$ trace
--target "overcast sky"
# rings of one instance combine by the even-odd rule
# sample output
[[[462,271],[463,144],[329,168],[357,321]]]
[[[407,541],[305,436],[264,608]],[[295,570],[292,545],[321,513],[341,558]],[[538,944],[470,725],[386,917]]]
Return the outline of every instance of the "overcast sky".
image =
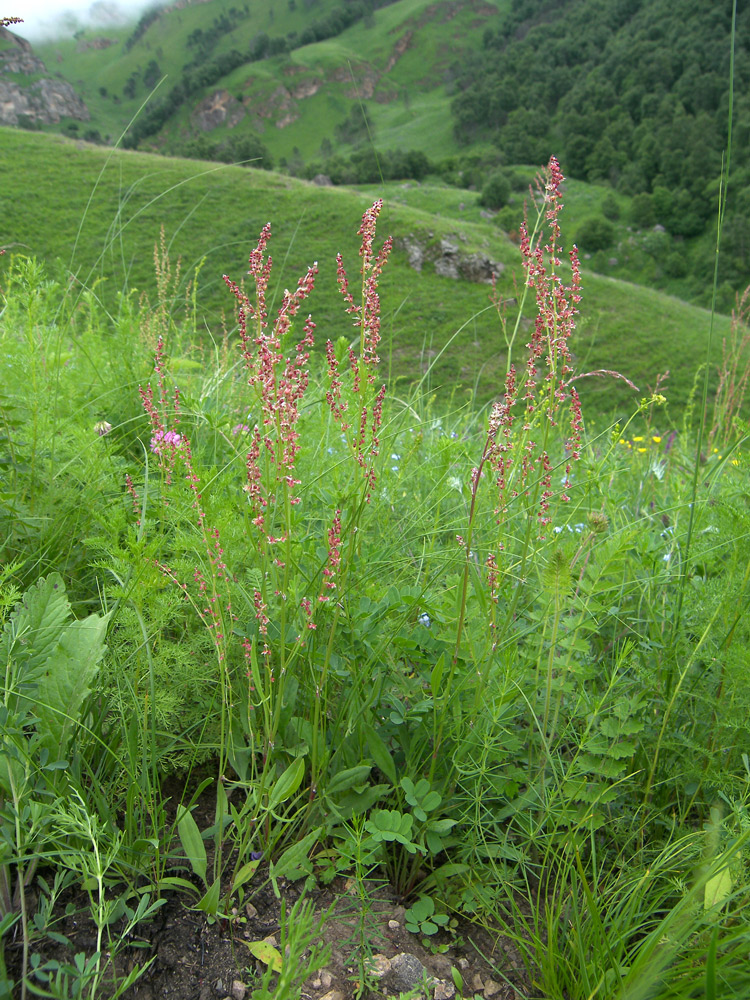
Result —
[[[154,0],[60,0],[0,0],[0,13],[4,16],[15,16],[23,18],[24,22],[10,29],[32,41],[46,36],[69,35],[85,24],[106,29],[107,25],[135,21],[144,8],[156,5]],[[155,0],[159,5],[164,5],[168,0]]]

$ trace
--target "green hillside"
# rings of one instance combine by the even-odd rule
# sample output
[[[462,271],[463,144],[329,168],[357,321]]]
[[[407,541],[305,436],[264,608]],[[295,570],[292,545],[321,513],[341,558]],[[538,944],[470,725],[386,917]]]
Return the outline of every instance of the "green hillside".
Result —
[[[747,238],[750,204],[750,147],[747,142],[750,111],[750,7],[738,2],[733,42],[733,0],[567,0],[513,0],[507,15],[496,20],[471,60],[456,63],[455,91],[451,107],[456,137],[469,149],[477,140],[491,141],[504,163],[545,162],[553,152],[576,178],[605,184],[635,198],[631,220],[638,227],[661,225],[673,240],[670,268],[684,278],[690,295],[699,300],[705,295],[704,270],[713,250],[717,180],[728,141],[729,108],[733,107],[734,142],[721,275],[728,287],[743,291],[750,271],[750,245]],[[730,102],[730,64],[734,74],[734,101]]]
[[[43,259],[60,281],[68,280],[83,309],[89,293],[106,302],[114,323],[146,290],[153,296],[153,247],[163,223],[172,260],[182,257],[181,291],[175,294],[174,312],[183,309],[185,286],[201,263],[198,298],[201,337],[220,339],[225,326],[232,326],[232,302],[222,282],[222,273],[239,280],[263,223],[272,221],[275,298],[317,259],[320,273],[311,306],[319,343],[340,326],[342,304],[337,292],[335,255],[340,249],[351,274],[356,275],[359,218],[378,191],[323,188],[276,173],[106,149],[57,137],[6,129],[0,131],[4,155],[1,168],[2,246]],[[480,253],[505,266],[497,290],[510,303],[522,278],[518,250],[492,222],[478,216],[463,219],[452,188],[413,188],[415,204],[406,204],[410,190],[389,186],[380,226],[381,237],[392,233],[397,245],[382,282],[384,357],[393,375],[412,383],[429,370],[428,386],[441,389],[443,400],[475,390],[481,400],[497,395],[505,368],[504,343],[497,315],[489,301],[490,286],[435,274],[434,261],[444,237],[463,254]],[[579,370],[618,369],[633,380],[645,396],[659,374],[671,370],[668,388],[672,420],[678,422],[703,354],[709,319],[707,312],[656,292],[589,273],[584,267],[584,296],[575,351]],[[630,414],[638,398],[622,384],[592,377],[579,383],[589,412]],[[420,273],[408,265],[407,242],[420,244],[426,258]],[[728,328],[728,319],[718,320],[717,345]],[[430,203],[445,207],[439,216],[424,209]],[[530,313],[526,314],[519,338],[525,342]],[[508,323],[516,319],[509,305]]]
[[[112,142],[123,132],[154,87],[159,86],[134,128],[139,144],[174,153],[207,129],[196,112],[219,91],[226,104],[224,121],[211,120],[210,140],[218,143],[231,136],[260,135],[275,161],[320,155],[321,150],[341,146],[335,129],[366,100],[376,147],[384,149],[407,142],[408,146],[435,155],[458,151],[447,110],[446,74],[457,55],[478,49],[483,32],[508,1],[461,0],[445,5],[423,0],[342,4],[341,0],[290,1],[282,8],[265,0],[248,0],[240,7],[235,0],[214,1],[146,13],[136,27],[111,31],[80,30],[75,37],[40,44],[34,48],[47,65],[75,85],[92,113],[90,131],[98,131],[105,141]],[[149,113],[160,118],[152,126]]]
[[[193,158],[258,164],[309,178],[321,173],[345,184],[436,175],[458,187],[483,189],[494,173],[558,156],[571,177],[611,193],[608,212],[597,199],[576,236],[599,270],[705,305],[711,300],[704,278],[712,263],[718,171],[727,140],[731,1],[693,0],[678,7],[664,0],[387,0],[287,0],[285,7],[263,0],[212,0],[145,12],[138,24],[103,35],[90,29],[37,48],[49,68],[74,84],[91,110],[91,123],[64,121],[55,129],[87,139]],[[740,4],[736,36],[733,174],[727,208],[718,302],[728,312],[747,282],[749,255],[750,170],[745,139],[750,121],[748,11]],[[513,211],[500,224],[507,230],[519,214]],[[610,212],[619,212],[619,229],[612,230]]]

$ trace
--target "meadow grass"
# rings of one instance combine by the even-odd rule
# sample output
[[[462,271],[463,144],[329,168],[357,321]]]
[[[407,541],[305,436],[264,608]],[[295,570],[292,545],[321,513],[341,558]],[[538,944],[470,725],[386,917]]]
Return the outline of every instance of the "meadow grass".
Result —
[[[155,241],[164,222],[171,255],[182,259],[183,283],[177,295],[181,297],[196,268],[205,257],[198,288],[199,320],[207,339],[220,337],[222,313],[230,324],[220,274],[241,272],[249,233],[258,232],[268,219],[279,219],[275,229],[277,290],[293,282],[310,260],[320,260],[316,314],[318,325],[334,330],[339,320],[333,259],[338,245],[351,254],[357,243],[347,232],[346,219],[359,216],[368,202],[381,194],[376,188],[357,195],[346,189],[321,189],[279,174],[126,152],[112,152],[61,139],[4,129],[4,246],[34,255],[50,264],[58,257],[84,287],[91,287],[114,316],[126,295],[154,294],[152,256],[140,236],[145,231]],[[384,276],[384,335],[389,342],[383,353],[393,377],[412,382],[430,367],[429,386],[472,396],[481,403],[494,398],[507,361],[488,286],[439,277],[428,258],[420,274],[410,268],[400,240],[416,237],[431,254],[438,254],[441,237],[457,238],[462,253],[480,252],[504,265],[497,289],[505,299],[515,298],[520,274],[517,249],[491,221],[480,219],[476,206],[467,206],[467,221],[459,221],[458,204],[472,195],[436,185],[424,186],[438,212],[429,211],[421,188],[384,187],[384,220],[396,243],[389,271]],[[615,367],[631,378],[643,397],[667,369],[671,372],[666,395],[678,415],[690,397],[695,369],[703,362],[708,316],[706,311],[631,284],[609,280],[586,271],[587,311],[581,322],[575,350],[580,367],[590,370]],[[596,379],[580,383],[588,419],[626,415],[638,397],[623,384],[603,388]],[[727,317],[717,317],[714,356],[717,363],[730,325]],[[680,422],[675,415],[662,419],[661,428]],[[36,197],[24,197],[27,180]],[[66,196],[60,199],[61,177]]]
[[[248,264],[217,273],[211,255],[203,267],[224,290],[226,320],[207,337],[166,234],[139,252],[156,272],[149,301],[125,294],[112,309],[87,274],[83,288],[17,252],[3,269],[0,491],[4,762],[0,774],[0,927],[6,936],[18,924],[24,948],[12,951],[21,993],[53,987],[56,972],[42,961],[47,924],[34,918],[34,897],[50,898],[57,868],[88,889],[97,945],[53,995],[111,995],[136,979],[111,985],[111,959],[133,928],[175,891],[215,921],[253,894],[259,874],[304,882],[351,873],[365,902],[370,878],[386,877],[408,903],[429,895],[438,915],[460,914],[518,941],[534,997],[739,997],[747,995],[748,623],[742,613],[749,590],[746,424],[727,404],[716,414],[718,441],[703,455],[687,426],[666,432],[656,398],[625,412],[619,426],[586,427],[578,392],[594,359],[581,366],[575,326],[592,298],[623,322],[631,289],[582,278],[575,255],[561,264],[561,173],[551,161],[537,217],[521,235],[518,299],[525,323],[500,309],[493,316],[503,349],[490,408],[414,386],[387,387],[389,272],[399,264],[387,230],[398,214],[377,202],[337,232],[353,201],[337,191],[309,210],[319,252],[300,263],[301,244],[261,222]],[[311,940],[312,912],[287,926],[292,954],[302,954]],[[192,812],[195,800],[211,787],[216,821],[202,830]],[[317,303],[326,269],[339,304],[321,319]],[[177,814],[168,822],[163,786],[183,787]],[[275,995],[296,996],[301,985],[287,966]],[[304,187],[271,175],[268,187],[292,199]],[[278,277],[275,242],[295,248]],[[122,170],[153,161],[132,155],[119,160]],[[130,263],[120,225],[119,260]],[[270,975],[254,996],[270,996]]]

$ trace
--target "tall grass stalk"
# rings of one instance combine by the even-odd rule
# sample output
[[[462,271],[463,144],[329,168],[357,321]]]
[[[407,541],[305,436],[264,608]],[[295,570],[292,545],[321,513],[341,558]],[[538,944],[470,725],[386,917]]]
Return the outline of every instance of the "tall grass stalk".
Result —
[[[675,648],[680,627],[695,521],[704,436],[707,432],[709,383],[718,287],[718,276],[722,234],[731,166],[734,90],[734,70],[736,35],[737,2],[733,0],[730,42],[730,54],[727,123],[727,143],[726,152],[722,159],[718,201],[710,318],[706,344],[706,362],[704,366],[701,393],[701,408],[696,443],[691,496],[681,578],[673,626],[672,643]],[[668,698],[674,682],[674,670],[668,670],[665,680],[665,691]]]

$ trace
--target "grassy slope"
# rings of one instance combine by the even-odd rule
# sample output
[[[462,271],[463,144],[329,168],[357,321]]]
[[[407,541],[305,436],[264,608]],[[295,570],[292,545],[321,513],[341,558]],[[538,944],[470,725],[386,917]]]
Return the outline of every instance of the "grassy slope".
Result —
[[[116,292],[153,289],[152,248],[163,222],[173,257],[182,256],[187,276],[205,254],[199,294],[207,328],[220,335],[222,310],[231,320],[232,302],[220,279],[223,272],[239,279],[262,224],[273,222],[272,252],[277,262],[271,288],[291,287],[310,262],[319,260],[320,273],[312,307],[319,341],[348,332],[335,282],[335,253],[341,249],[352,276],[356,279],[359,218],[376,192],[321,188],[277,174],[125,152],[116,153],[55,137],[4,129],[0,133],[4,156],[0,174],[2,197],[2,244],[51,261],[58,257],[88,285],[104,277],[97,291],[116,309]],[[459,331],[430,376],[431,386],[462,387],[461,396],[478,380],[481,399],[496,394],[505,367],[498,321],[488,302],[488,286],[439,278],[429,263],[420,274],[409,268],[404,251],[396,250],[382,283],[384,359],[393,363],[393,373],[411,381],[420,376],[427,356],[434,356]],[[585,272],[580,338],[574,348],[582,369],[617,368],[632,378],[643,391],[668,367],[674,419],[679,420],[679,408],[686,400],[696,368],[703,359],[708,314],[661,294]],[[520,279],[518,252],[490,221],[461,220],[400,204],[385,191],[387,199],[380,225],[380,236],[417,234],[435,242],[443,234],[458,234],[466,251],[479,250],[506,264],[500,291],[513,296],[513,275]],[[580,384],[589,409],[629,412],[634,395],[616,384],[593,378]],[[723,318],[718,321],[718,343],[729,323]]]
[[[401,0],[376,12],[372,23],[361,21],[336,38],[298,49],[287,55],[244,66],[194,96],[154,142],[154,148],[166,149],[196,130],[190,119],[193,106],[219,88],[243,98],[248,115],[236,128],[237,135],[248,129],[262,129],[264,141],[276,158],[291,156],[296,147],[305,157],[315,156],[324,137],[336,148],[335,125],[345,117],[374,78],[379,79],[367,108],[373,122],[376,148],[386,149],[405,145],[437,157],[456,151],[442,75],[461,52],[469,53],[481,43],[481,34],[508,0],[458,0],[437,6],[433,0]],[[142,81],[133,99],[126,99],[121,91],[131,73],[141,74],[152,58],[167,77],[161,87],[165,93],[179,80],[182,68],[192,54],[187,44],[188,35],[198,27],[207,28],[214,18],[235,5],[235,0],[213,0],[206,4],[163,13],[127,53],[124,47],[130,28],[105,33],[116,43],[103,51],[85,46],[103,32],[85,31],[79,38],[36,45],[35,49],[51,69],[73,82],[92,112],[91,127],[115,140],[148,94]],[[337,0],[319,0],[308,9],[300,2],[293,12],[264,0],[247,0],[251,15],[217,43],[212,57],[234,48],[244,51],[261,30],[272,37],[299,30],[337,6]],[[300,97],[299,84],[314,80],[319,88],[314,94]],[[212,138],[223,138],[223,128],[210,133]],[[399,42],[406,48],[395,59]]]
[[[277,163],[284,157],[290,164],[321,159],[321,143],[346,154],[352,148],[338,140],[335,128],[358,103],[358,95],[374,93],[366,103],[373,126],[372,146],[381,154],[396,147],[422,150],[435,159],[459,152],[481,151],[479,146],[459,151],[453,133],[446,72],[456,59],[467,58],[481,46],[481,36],[505,11],[509,0],[400,0],[376,12],[372,21],[357,23],[338,37],[274,58],[240,67],[200,93],[173,116],[160,134],[144,142],[143,147],[163,152],[178,151],[197,130],[192,114],[196,103],[221,88],[243,101],[246,115],[233,129],[223,124],[207,134],[211,142],[253,131],[259,133]],[[121,91],[130,73],[141,74],[152,58],[166,76],[156,94],[166,94],[180,78],[183,65],[196,53],[187,44],[188,35],[197,28],[209,29],[214,19],[237,4],[232,0],[212,0],[192,7],[162,13],[128,53],[123,47],[133,28],[106,32],[117,43],[104,50],[86,47],[98,34],[90,30],[77,38],[36,47],[49,66],[74,82],[92,110],[92,123],[79,126],[80,134],[93,127],[113,143],[149,95],[141,80],[134,99],[126,100]],[[668,235],[629,230],[630,199],[601,186],[572,182],[568,188],[571,204],[567,232],[574,237],[585,216],[599,216],[605,196],[617,200],[621,213],[613,246],[595,255],[589,266],[610,276],[656,287],[683,298],[696,294],[688,274],[681,277],[664,264],[674,247]],[[249,16],[217,41],[212,56],[234,47],[243,51],[261,30],[270,36],[287,34],[325,16],[340,0],[318,0],[310,7],[298,2],[293,10],[261,0],[248,0]],[[512,209],[521,217],[523,196],[515,194]],[[443,212],[441,204],[423,200],[420,207]],[[464,192],[458,192],[456,201],[474,200]]]
[[[164,93],[178,82],[184,65],[195,55],[187,43],[188,36],[197,29],[210,27],[213,20],[237,5],[235,0],[209,0],[209,2],[167,11],[152,23],[142,37],[127,52],[125,45],[135,26],[107,29],[84,29],[76,38],[60,39],[35,44],[34,49],[50,70],[60,74],[74,85],[87,104],[92,114],[91,125],[114,139],[121,133],[149,93],[141,79],[133,99],[126,98],[121,92],[131,73],[142,74],[149,62],[155,59],[166,78],[160,87]],[[294,13],[285,8],[283,17],[270,19],[268,0],[246,0],[251,15],[239,24],[236,30],[218,42],[211,55],[215,55],[232,48],[245,49],[260,31],[274,37],[304,28],[311,18],[302,4]],[[313,16],[322,17],[336,5],[337,0],[317,0]],[[104,36],[114,43],[105,49],[90,47],[89,43]],[[100,87],[106,87],[107,96],[100,95]]]

